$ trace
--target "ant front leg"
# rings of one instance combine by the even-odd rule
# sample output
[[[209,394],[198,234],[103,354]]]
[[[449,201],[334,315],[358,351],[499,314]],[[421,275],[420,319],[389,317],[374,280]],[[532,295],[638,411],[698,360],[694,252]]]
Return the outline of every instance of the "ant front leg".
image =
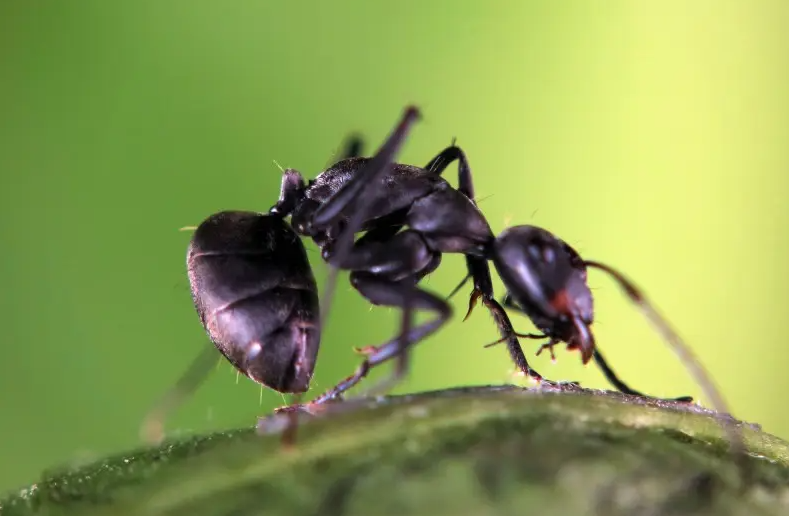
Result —
[[[465,254],[468,274],[448,297],[452,297],[469,279],[473,280],[474,287],[469,302],[469,308],[464,321],[469,317],[479,298],[489,311],[498,327],[501,338],[498,342],[506,342],[508,351],[512,360],[523,375],[529,377],[539,383],[554,383],[544,379],[535,369],[529,365],[518,339],[519,334],[515,331],[506,312],[495,299],[488,260],[481,256]],[[470,201],[476,210],[475,197],[472,174],[468,160],[463,151],[453,144],[445,149],[431,160],[425,168],[433,173],[440,174],[454,161],[458,160],[458,191]],[[490,232],[487,244],[493,241],[494,237]],[[486,231],[491,232],[489,226]]]
[[[552,381],[544,378],[528,364],[517,337],[533,339],[547,338],[545,334],[532,334],[520,333],[515,330],[505,310],[500,303],[493,299],[492,292],[489,298],[475,288],[472,294],[467,318],[476,304],[477,299],[481,299],[493,316],[502,337],[498,340],[485,346],[489,347],[506,341],[510,355],[523,376],[528,376],[538,384],[556,387],[580,387],[580,383],[576,381]],[[551,348],[556,342],[551,340],[542,347]]]
[[[628,386],[615,372],[609,365],[602,354],[596,346],[593,352],[593,358],[597,366],[601,371],[609,383],[620,392],[624,394],[665,401],[686,402],[692,402],[693,398],[689,396],[683,396],[675,398],[658,398],[647,395]],[[518,312],[524,315],[528,315],[512,298],[508,292],[502,301],[503,306]],[[543,344],[537,352],[538,356],[547,346],[550,350],[553,359],[553,346],[559,342],[552,338],[547,344]]]
[[[498,328],[501,338],[493,344],[505,342],[511,358],[522,375],[530,378],[538,383],[556,384],[546,379],[532,367],[528,363],[519,341],[517,337],[535,338],[528,334],[521,334],[516,332],[505,310],[494,297],[490,273],[487,261],[481,258],[466,256],[467,266],[475,287],[470,296],[468,311],[463,321],[469,317],[479,299],[491,314]]]
[[[511,358],[522,375],[527,376],[538,383],[544,383],[557,386],[562,385],[579,385],[578,382],[554,382],[546,379],[532,367],[529,364],[524,354],[518,338],[538,339],[548,337],[542,334],[530,334],[520,333],[515,330],[506,312],[499,302],[495,301],[488,263],[485,259],[466,255],[466,261],[469,272],[459,285],[455,287],[447,298],[449,299],[462,288],[469,279],[473,280],[474,288],[470,296],[468,309],[464,321],[470,316],[480,298],[493,317],[502,338],[484,346],[489,347],[505,342]]]

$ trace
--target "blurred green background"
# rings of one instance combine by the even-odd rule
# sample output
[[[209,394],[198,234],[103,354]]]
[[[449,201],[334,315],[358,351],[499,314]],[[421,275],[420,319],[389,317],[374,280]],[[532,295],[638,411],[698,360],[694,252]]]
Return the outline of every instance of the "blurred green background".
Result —
[[[587,257],[612,263],[637,281],[690,342],[739,416],[789,438],[783,393],[788,390],[785,297],[789,285],[786,205],[789,127],[788,4],[784,1],[432,2],[267,2],[135,1],[32,2],[4,0],[0,5],[0,200],[2,240],[0,304],[0,492],[34,481],[44,467],[76,463],[138,445],[138,426],[146,410],[177,378],[207,341],[189,298],[184,260],[190,234],[177,231],[221,209],[267,210],[276,199],[281,175],[273,160],[313,177],[332,160],[349,131],[362,131],[372,151],[391,128],[406,103],[417,103],[425,112],[400,159],[422,165],[456,136],[471,158],[480,205],[497,233],[507,224],[530,223],[555,231]],[[624,379],[651,394],[667,396],[701,393],[677,360],[609,280],[591,272],[598,312],[597,339]],[[397,391],[511,381],[512,366],[503,348],[483,349],[498,333],[483,309],[462,324],[467,290],[455,300],[456,318],[416,349],[411,376]],[[343,277],[323,344],[313,390],[315,395],[352,371],[359,360],[350,347],[377,343],[393,335],[396,312],[370,308]],[[260,389],[223,362],[169,425],[171,431],[200,431],[253,424],[256,417],[283,403],[281,395]],[[545,375],[605,388],[601,374],[562,349],[556,366],[542,356],[532,362]],[[451,255],[425,285],[446,295],[465,272],[462,258]],[[319,284],[326,270],[311,251]],[[524,318],[512,317],[522,332],[532,328]]]

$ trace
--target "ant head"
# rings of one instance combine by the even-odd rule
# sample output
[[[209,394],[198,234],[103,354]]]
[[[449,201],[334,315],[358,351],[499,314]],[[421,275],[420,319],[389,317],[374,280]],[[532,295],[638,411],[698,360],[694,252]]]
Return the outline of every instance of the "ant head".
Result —
[[[583,260],[570,246],[546,230],[533,226],[523,225],[508,228],[498,236],[494,245],[493,256],[494,264],[510,295],[523,309],[538,328],[548,336],[567,343],[569,349],[581,349],[584,364],[591,358],[595,346],[590,327],[594,319],[592,294],[586,282],[587,275]]]

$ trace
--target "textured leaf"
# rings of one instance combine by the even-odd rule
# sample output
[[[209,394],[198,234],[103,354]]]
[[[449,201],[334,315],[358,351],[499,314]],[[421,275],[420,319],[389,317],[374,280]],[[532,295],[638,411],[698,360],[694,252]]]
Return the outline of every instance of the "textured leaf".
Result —
[[[295,448],[281,447],[282,416],[263,418],[257,428],[183,439],[113,457],[73,470],[46,474],[40,482],[1,503],[0,514],[165,515],[412,515],[608,515],[789,515],[789,444],[750,425],[743,424],[755,475],[744,491],[737,490],[735,470],[716,414],[698,406],[659,402],[602,391],[570,389],[531,389],[505,386],[468,388],[373,399],[354,400],[332,406],[321,416],[301,419]]]

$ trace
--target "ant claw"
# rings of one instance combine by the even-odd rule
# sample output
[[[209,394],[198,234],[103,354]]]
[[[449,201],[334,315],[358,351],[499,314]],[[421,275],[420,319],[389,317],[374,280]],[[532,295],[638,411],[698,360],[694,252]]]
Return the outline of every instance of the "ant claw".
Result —
[[[553,340],[541,345],[537,351],[536,350],[535,356],[539,356],[544,350],[548,349],[551,357],[552,362],[556,362],[556,357],[554,351],[554,347],[558,342],[554,340]]]
[[[290,405],[288,406],[284,406],[275,408],[273,412],[276,414],[282,414],[295,412],[299,410],[299,405]]]
[[[378,351],[378,347],[376,346],[365,346],[361,347],[354,347],[353,350],[358,354],[368,356]]]
[[[682,396],[684,397],[679,397],[674,399],[673,401],[675,401],[679,403],[687,403],[691,404],[694,403],[694,398],[690,396]]]
[[[298,412],[305,413],[310,415],[314,415],[319,413],[324,410],[323,404],[307,403],[302,404],[297,404],[279,407],[273,410],[275,414],[290,414]]]
[[[543,387],[558,389],[563,390],[568,388],[571,390],[580,389],[581,387],[580,382],[574,381],[554,381],[544,379],[538,383]]]

